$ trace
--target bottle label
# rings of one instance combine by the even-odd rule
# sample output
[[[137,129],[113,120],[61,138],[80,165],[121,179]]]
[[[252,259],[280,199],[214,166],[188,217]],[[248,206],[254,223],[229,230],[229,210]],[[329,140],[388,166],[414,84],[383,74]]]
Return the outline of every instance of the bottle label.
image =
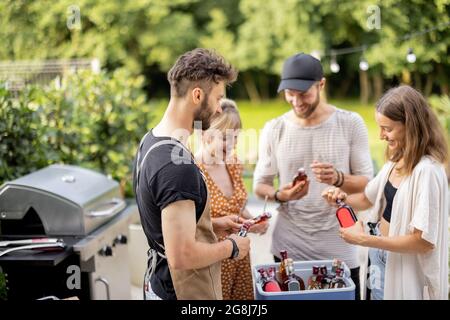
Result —
[[[300,285],[298,281],[289,281],[288,284],[288,291],[300,291]]]
[[[264,288],[263,288],[265,292],[280,292],[281,290],[281,289],[277,282],[273,281],[268,281],[270,282],[265,283]]]

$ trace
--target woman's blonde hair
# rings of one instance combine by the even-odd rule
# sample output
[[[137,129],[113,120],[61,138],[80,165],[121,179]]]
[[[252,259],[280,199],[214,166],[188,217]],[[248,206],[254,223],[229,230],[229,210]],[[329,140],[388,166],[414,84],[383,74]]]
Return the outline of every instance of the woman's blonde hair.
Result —
[[[233,100],[227,99],[222,99],[220,103],[221,108],[222,112],[215,115],[211,121],[211,124],[209,129],[213,129],[218,130],[225,133],[227,129],[228,130],[238,130],[242,129],[242,124],[238,108],[236,104]]]
[[[401,172],[408,175],[411,174],[414,168],[423,156],[428,155],[445,165],[448,163],[448,146],[443,129],[439,122],[437,117],[432,110],[421,93],[406,84],[398,87],[388,90],[378,102],[375,110],[392,120],[400,122],[405,125],[405,140],[403,146],[400,150],[393,152],[388,148],[386,150],[386,158],[394,162],[398,162],[403,157],[404,163]]]

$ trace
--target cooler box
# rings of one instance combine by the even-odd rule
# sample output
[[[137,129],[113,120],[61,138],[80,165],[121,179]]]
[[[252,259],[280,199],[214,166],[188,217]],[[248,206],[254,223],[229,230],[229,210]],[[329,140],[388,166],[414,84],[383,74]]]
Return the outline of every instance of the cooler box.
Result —
[[[259,278],[259,274],[257,270],[262,267],[266,269],[270,267],[276,267],[277,271],[280,263],[262,264],[257,265],[253,268],[255,283],[255,299],[258,300],[355,300],[355,285],[350,276],[350,270],[344,262],[342,262],[344,273],[343,277],[346,284],[345,288],[313,290],[294,291],[272,292],[266,292],[262,290],[262,287],[258,280]],[[325,265],[330,273],[332,265],[332,260],[318,260],[316,261],[308,261],[294,262],[294,270],[295,274],[303,279],[306,287],[307,287],[309,278],[312,274],[312,270],[313,266],[320,266]]]

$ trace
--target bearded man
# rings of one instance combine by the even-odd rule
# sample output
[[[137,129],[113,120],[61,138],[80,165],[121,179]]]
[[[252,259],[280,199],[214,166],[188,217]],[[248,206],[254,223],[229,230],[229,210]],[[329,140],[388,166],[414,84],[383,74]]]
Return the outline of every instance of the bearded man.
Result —
[[[149,245],[147,269],[144,279],[144,299],[154,300],[195,299],[207,300],[222,299],[221,276],[221,261],[225,259],[242,259],[247,255],[250,247],[249,238],[240,237],[236,233],[242,225],[242,218],[231,215],[211,219],[209,200],[206,182],[191,153],[186,147],[186,142],[194,127],[204,130],[209,128],[212,116],[217,112],[221,112],[220,101],[224,98],[226,85],[235,81],[238,73],[223,57],[209,50],[199,48],[182,54],[168,73],[171,94],[169,104],[161,121],[143,137],[136,155],[134,175],[134,189],[142,225]],[[217,236],[229,236],[218,243]]]
[[[329,185],[339,187],[349,193],[362,192],[373,175],[373,171],[368,141],[368,132],[363,120],[358,114],[340,109],[327,103],[320,95],[325,86],[326,81],[320,61],[310,55],[301,53],[288,58],[284,64],[278,92],[284,91],[285,100],[291,105],[292,110],[266,123],[259,141],[259,156],[254,175],[254,191],[257,196],[270,199],[279,203],[279,213],[273,232],[271,251],[276,262],[280,261],[280,250],[287,250],[290,257],[297,261],[341,259],[350,267],[352,278],[356,285],[356,298],[359,298],[359,266],[355,246],[348,244],[341,239],[338,232],[339,227],[334,208],[322,200],[321,193]],[[299,168],[305,169],[309,179],[293,184],[293,178]],[[276,188],[273,181],[277,175],[280,188]]]

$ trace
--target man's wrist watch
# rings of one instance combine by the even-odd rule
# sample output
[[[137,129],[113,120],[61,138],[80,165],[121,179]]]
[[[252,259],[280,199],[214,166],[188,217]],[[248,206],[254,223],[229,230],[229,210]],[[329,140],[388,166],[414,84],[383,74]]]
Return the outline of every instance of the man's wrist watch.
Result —
[[[239,249],[236,242],[233,238],[226,238],[226,239],[231,241],[233,245],[233,247],[231,255],[229,259],[234,259],[238,257],[239,255]]]

